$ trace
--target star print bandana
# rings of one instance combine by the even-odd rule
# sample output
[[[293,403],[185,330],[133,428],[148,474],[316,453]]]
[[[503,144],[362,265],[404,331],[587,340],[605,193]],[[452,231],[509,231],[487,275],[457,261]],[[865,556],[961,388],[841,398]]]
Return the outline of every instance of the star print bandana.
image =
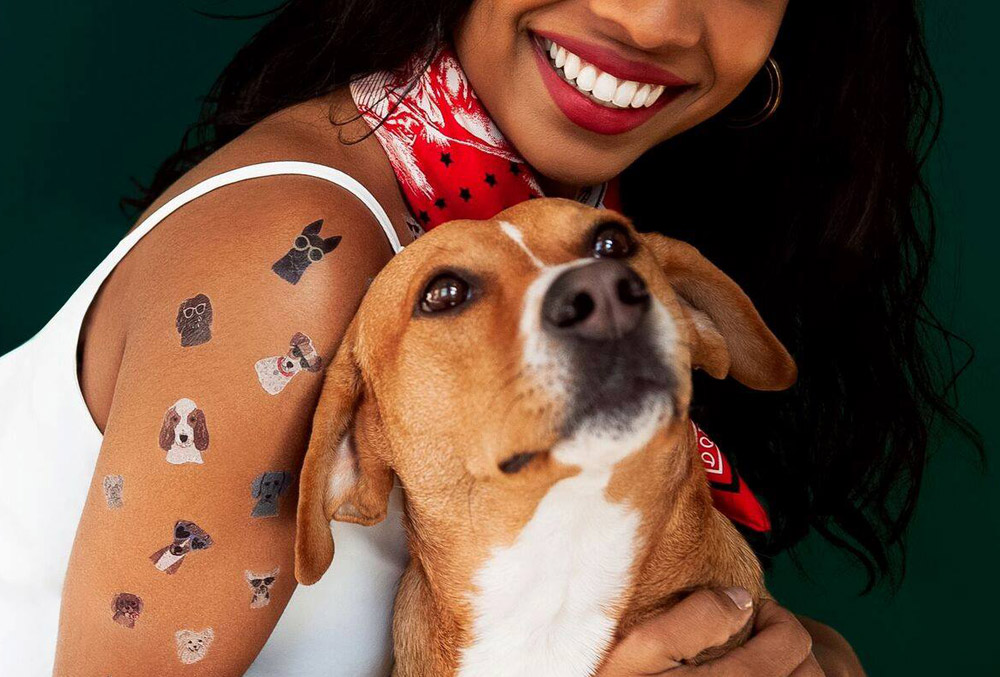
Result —
[[[351,92],[356,106],[385,151],[410,209],[407,221],[414,236],[452,219],[487,219],[506,208],[543,194],[533,171],[500,132],[473,91],[451,47],[443,46],[428,61],[427,54],[415,57],[399,71],[374,73],[351,83]],[[692,423],[716,508],[732,520],[760,533],[771,529],[766,512],[726,458],[702,430]],[[620,210],[616,181],[583,189],[577,197],[583,204]]]

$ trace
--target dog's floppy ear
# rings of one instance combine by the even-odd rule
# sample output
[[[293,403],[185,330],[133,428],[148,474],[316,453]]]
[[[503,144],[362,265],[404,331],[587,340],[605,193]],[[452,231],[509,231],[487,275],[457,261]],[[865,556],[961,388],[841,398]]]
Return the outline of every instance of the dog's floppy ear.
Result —
[[[355,354],[359,318],[355,315],[325,376],[323,388],[314,417],[311,437],[300,476],[295,555],[295,576],[300,583],[311,584],[320,579],[332,562],[334,547],[329,525],[332,519],[366,525],[374,524],[385,518],[389,493],[393,485],[392,473],[387,463],[388,454],[386,438],[376,404],[367,392]]]
[[[695,331],[695,340],[692,350],[693,365],[720,379],[729,376],[751,388],[759,390],[782,390],[791,386],[797,378],[797,368],[791,356],[765,324],[749,298],[736,283],[690,245],[655,233],[643,233],[642,238],[653,254],[688,313]]]
[[[267,473],[262,473],[257,475],[253,481],[251,487],[251,498],[259,498],[261,493],[262,484],[263,480]]]
[[[175,423],[173,419],[176,414],[175,408],[171,407],[165,412],[159,435],[159,447],[165,451],[169,451],[174,441],[174,429]]]
[[[195,447],[198,451],[204,451],[209,446],[209,434],[205,414],[200,408],[194,410],[195,423],[193,427],[193,435]]]

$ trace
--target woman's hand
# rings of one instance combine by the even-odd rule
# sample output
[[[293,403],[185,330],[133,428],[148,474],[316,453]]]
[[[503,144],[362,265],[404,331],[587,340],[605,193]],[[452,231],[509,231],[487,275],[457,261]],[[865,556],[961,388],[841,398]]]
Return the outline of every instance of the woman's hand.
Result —
[[[684,663],[707,649],[723,645],[746,625],[752,614],[752,602],[748,593],[739,587],[725,590],[698,590],[667,611],[634,628],[614,649],[600,672],[598,677],[634,677],[660,674],[702,676],[706,677],[736,675],[752,677],[844,677],[863,676],[864,672],[846,641],[831,629],[806,618],[803,623],[794,615],[773,601],[764,601],[754,622],[753,632],[748,642],[718,658],[696,666]],[[816,630],[817,639],[825,640],[814,648],[814,638],[807,626]],[[824,657],[822,668],[817,656]]]

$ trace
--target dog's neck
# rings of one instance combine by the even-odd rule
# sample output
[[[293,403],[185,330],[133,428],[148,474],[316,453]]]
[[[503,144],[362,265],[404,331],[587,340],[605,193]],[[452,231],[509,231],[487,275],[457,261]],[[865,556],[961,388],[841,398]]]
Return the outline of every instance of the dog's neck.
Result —
[[[396,621],[408,630],[406,642],[396,633],[399,673],[405,675],[406,666],[442,666],[439,672],[421,670],[413,674],[520,674],[591,675],[618,632],[671,603],[677,592],[718,581],[702,580],[710,570],[731,571],[733,566],[706,567],[716,548],[731,558],[735,548],[728,541],[742,541],[728,522],[714,511],[691,435],[685,432],[671,442],[659,438],[621,462],[614,473],[583,472],[561,480],[549,488],[512,543],[481,549],[468,547],[476,535],[425,522],[418,511],[409,510],[412,560],[397,600]],[[747,584],[754,571],[737,571],[726,584]],[[635,482],[636,473],[655,474],[661,482]],[[443,540],[425,541],[427,535],[449,534]]]

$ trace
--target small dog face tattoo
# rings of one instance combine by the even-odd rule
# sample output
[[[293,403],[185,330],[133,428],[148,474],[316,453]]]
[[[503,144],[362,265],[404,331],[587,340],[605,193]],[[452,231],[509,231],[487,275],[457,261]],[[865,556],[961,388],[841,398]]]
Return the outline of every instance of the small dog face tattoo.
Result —
[[[112,604],[113,620],[117,623],[128,628],[134,628],[135,623],[142,611],[143,607],[143,602],[137,595],[130,593],[118,593],[113,599]]]
[[[251,486],[251,496],[258,500],[251,513],[251,517],[266,517],[277,516],[279,512],[279,497],[286,492],[292,481],[292,474],[283,471],[263,472],[255,478]]]
[[[167,452],[166,459],[170,464],[203,463],[201,452],[207,450],[209,443],[209,434],[204,412],[190,399],[182,398],[176,402],[165,412],[159,436],[159,447]]]
[[[292,284],[297,284],[308,266],[321,260],[328,253],[334,250],[341,240],[341,236],[333,236],[325,239],[319,235],[323,222],[322,218],[306,226],[298,236],[294,239],[292,247],[284,256],[272,265],[272,270],[282,278]]]
[[[207,628],[200,631],[188,630],[179,630],[175,634],[177,653],[180,661],[185,664],[192,664],[200,661],[205,657],[214,638],[214,632],[212,628]]]
[[[280,571],[280,567],[276,567],[272,571],[263,574],[259,574],[249,571],[245,571],[245,578],[252,591],[252,598],[250,604],[251,609],[261,608],[268,605],[270,601],[270,591]]]
[[[311,372],[319,371],[323,365],[323,359],[317,352],[310,338],[301,332],[297,332],[291,338],[288,352],[284,355],[263,358],[254,364],[259,382],[265,391],[273,396],[280,393],[296,374],[303,370]]]
[[[204,344],[212,338],[211,327],[213,316],[213,312],[210,299],[205,294],[199,294],[191,298],[185,299],[179,306],[175,324],[181,340],[181,347],[189,347]]]
[[[157,569],[171,575],[176,573],[185,558],[190,552],[207,549],[212,546],[213,542],[210,535],[191,521],[180,520],[175,523],[174,530],[173,543],[158,550],[151,555],[150,559]]]
[[[106,475],[103,479],[103,488],[108,508],[111,509],[119,509],[123,507],[123,488],[124,478],[120,475]]]

